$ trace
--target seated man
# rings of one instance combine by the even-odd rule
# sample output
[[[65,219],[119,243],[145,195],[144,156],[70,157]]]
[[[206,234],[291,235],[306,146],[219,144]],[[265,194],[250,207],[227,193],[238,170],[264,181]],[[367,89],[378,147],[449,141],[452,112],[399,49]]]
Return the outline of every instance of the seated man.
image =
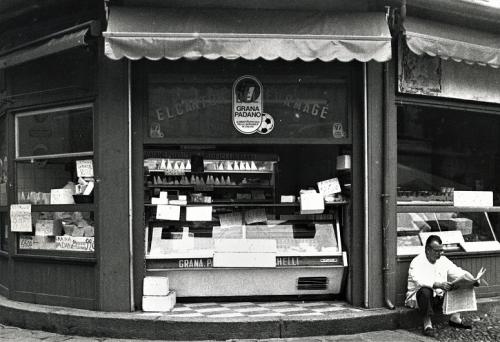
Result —
[[[431,316],[435,311],[442,312],[443,296],[445,292],[451,290],[452,286],[448,279],[456,279],[468,272],[455,265],[455,264],[443,255],[442,239],[436,235],[432,235],[428,237],[425,246],[425,252],[415,257],[410,264],[408,278],[408,289],[405,304],[410,307],[418,309],[423,318],[424,335],[430,336],[434,336],[435,332],[432,326]],[[471,329],[471,326],[463,323],[459,313],[455,313],[450,316],[449,326],[466,329]]]

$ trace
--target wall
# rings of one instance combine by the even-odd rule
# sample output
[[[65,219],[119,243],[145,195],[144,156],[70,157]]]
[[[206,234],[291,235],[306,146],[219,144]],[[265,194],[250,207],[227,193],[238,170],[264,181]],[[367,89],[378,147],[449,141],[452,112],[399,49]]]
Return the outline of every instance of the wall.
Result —
[[[500,69],[496,69],[488,66],[470,65],[463,62],[457,62],[450,60],[443,60],[438,57],[423,56],[419,56],[413,53],[405,46],[400,46],[398,58],[399,70],[398,69],[399,85],[399,91],[403,93],[443,97],[465,100],[477,101],[495,103],[500,103]]]

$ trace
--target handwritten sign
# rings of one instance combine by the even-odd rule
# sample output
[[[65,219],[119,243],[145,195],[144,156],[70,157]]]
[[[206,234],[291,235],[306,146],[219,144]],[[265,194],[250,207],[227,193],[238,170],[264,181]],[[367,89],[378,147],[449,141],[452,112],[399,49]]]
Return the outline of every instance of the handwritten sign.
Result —
[[[13,204],[10,208],[10,212],[11,232],[32,232],[31,204]]]
[[[93,166],[93,161],[91,160],[77,160],[76,162],[76,166],[77,176],[82,178],[89,177],[94,177]]]
[[[94,237],[84,237],[62,236],[56,236],[56,249],[61,250],[92,252],[95,250],[94,243]]]
[[[341,191],[341,188],[339,182],[337,178],[334,178],[323,181],[317,183],[319,192],[323,194],[324,196],[342,192]]]

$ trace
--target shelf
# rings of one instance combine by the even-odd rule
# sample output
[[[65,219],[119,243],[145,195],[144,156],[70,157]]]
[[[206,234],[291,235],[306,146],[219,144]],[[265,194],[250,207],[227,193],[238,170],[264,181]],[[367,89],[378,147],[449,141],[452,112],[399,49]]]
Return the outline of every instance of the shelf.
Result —
[[[178,170],[179,174],[166,174],[164,175],[171,176],[182,176],[186,173],[199,174],[224,173],[231,174],[231,173],[238,174],[271,174],[274,172],[271,170],[206,170],[202,172],[191,172],[191,170]],[[153,173],[160,173],[164,174],[166,170],[160,170],[155,169],[151,170],[148,170],[148,172]],[[174,171],[178,171],[176,170],[171,170]]]
[[[91,212],[95,210],[94,204],[66,204],[62,205],[31,205],[31,212],[73,212],[77,211],[86,212]]]
[[[421,213],[436,212],[500,212],[500,207],[496,206],[492,207],[458,207],[454,206],[434,205],[397,205],[397,213],[412,213],[417,212]]]
[[[232,202],[222,203],[189,203],[185,206],[201,206],[224,207],[300,207],[300,203],[263,203],[260,199],[259,202],[254,204],[250,203],[236,203]],[[346,201],[341,201],[343,202],[325,203],[325,207],[330,207],[346,205],[350,202]],[[155,204],[145,203],[144,205],[147,207],[151,207],[158,206]],[[500,212],[500,207],[499,210]]]
[[[154,185],[148,185],[145,187],[150,188],[174,188],[172,189],[179,188],[185,188],[208,187],[218,188],[239,189],[249,189],[247,188],[253,189],[264,188],[262,189],[268,188],[272,188],[272,185],[252,184],[230,185],[226,185],[204,184],[197,185],[191,184],[181,184],[177,185],[167,184],[158,184]]]

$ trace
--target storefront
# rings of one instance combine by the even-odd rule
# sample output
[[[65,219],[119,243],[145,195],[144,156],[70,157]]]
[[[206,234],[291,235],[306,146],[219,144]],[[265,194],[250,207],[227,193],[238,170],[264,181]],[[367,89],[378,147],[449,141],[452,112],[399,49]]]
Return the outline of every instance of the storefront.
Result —
[[[412,257],[423,250],[423,243],[429,234],[439,234],[445,245],[446,255],[459,265],[475,274],[482,266],[488,270],[485,278],[489,285],[477,289],[477,296],[497,296],[500,292],[498,272],[500,252],[499,228],[498,131],[500,120],[500,82],[499,62],[500,50],[490,43],[499,37],[492,33],[444,24],[407,16],[403,21],[404,35],[399,41],[398,59],[397,129],[398,150],[397,155],[398,193],[397,212],[397,254],[398,266],[397,303],[404,302],[407,268]]]
[[[362,269],[352,265],[363,265],[363,255],[355,251],[363,225],[360,215],[352,215],[363,208],[363,96],[368,86],[362,79],[367,67],[357,61],[384,61],[390,58],[390,35],[383,13],[331,13],[284,11],[163,9],[111,7],[106,37],[106,55],[113,59],[151,59],[130,63],[131,107],[133,113],[135,173],[134,212],[139,219],[134,222],[134,241],[145,242],[133,251],[140,268],[135,269],[135,301],[141,303],[143,276],[165,276],[180,300],[294,297],[299,298],[342,298],[352,302],[362,296],[355,287],[357,272],[362,281]],[[206,18],[218,18],[216,24]]]
[[[142,310],[143,281],[146,276],[166,276],[179,300],[283,299],[340,298],[355,306],[376,307],[403,303],[409,260],[421,250],[426,234],[437,232],[447,239],[450,258],[473,272],[486,266],[489,285],[478,290],[480,296],[498,296],[499,223],[497,167],[499,115],[498,50],[492,43],[496,35],[421,20],[422,14],[404,18],[397,7],[385,13],[379,7],[355,4],[343,11],[346,2],[305,8],[270,6],[258,10],[246,8],[132,7],[140,2],[129,0],[103,9],[100,0],[81,5],[84,15],[68,7],[59,21],[53,20],[55,11],[38,16],[31,30],[11,24],[1,37],[12,43],[0,52],[0,294],[13,300],[107,311]],[[461,192],[476,191],[476,204],[469,197],[457,204]],[[405,35],[396,36],[400,17]]]

